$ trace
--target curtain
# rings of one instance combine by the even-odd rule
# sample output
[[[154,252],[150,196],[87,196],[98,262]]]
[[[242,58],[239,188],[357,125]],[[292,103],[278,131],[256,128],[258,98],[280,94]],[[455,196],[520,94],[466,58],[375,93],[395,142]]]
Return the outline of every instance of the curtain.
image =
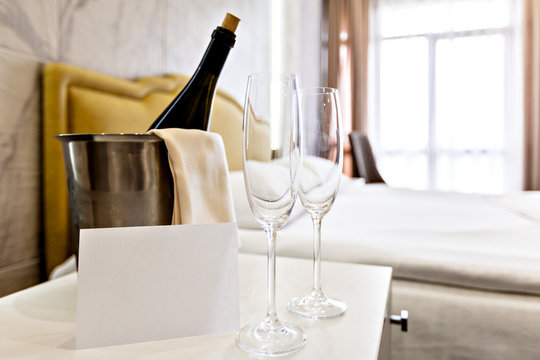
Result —
[[[540,1],[536,0],[524,0],[523,5],[523,14],[524,26],[523,30],[524,46],[524,128],[525,131],[524,136],[525,147],[524,152],[524,190],[540,190]]]
[[[344,134],[346,135],[352,130],[367,131],[367,112],[368,64],[369,18],[370,0],[326,0],[326,10],[328,24],[328,86],[339,89],[343,121]],[[353,175],[352,157],[348,137],[344,141],[344,173],[351,176]]]
[[[328,0],[328,85],[339,89],[342,97],[342,111],[348,119],[344,120],[349,123],[349,130],[356,130],[367,131],[367,125],[368,50],[369,32],[369,18],[370,0]]]

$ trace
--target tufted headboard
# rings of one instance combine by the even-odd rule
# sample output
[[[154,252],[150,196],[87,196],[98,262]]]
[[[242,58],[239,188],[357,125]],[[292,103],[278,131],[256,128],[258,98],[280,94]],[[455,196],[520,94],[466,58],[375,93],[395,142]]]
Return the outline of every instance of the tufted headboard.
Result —
[[[63,64],[47,64],[43,72],[43,151],[42,155],[43,171],[43,208],[45,261],[47,272],[71,255],[69,211],[67,189],[61,143],[53,136],[64,133],[143,133],[153,121],[189,80],[187,76],[175,75],[142,78],[134,81],[117,78]],[[229,170],[242,170],[242,106],[226,93],[218,89],[215,97],[210,130],[219,134],[223,137],[228,162]]]

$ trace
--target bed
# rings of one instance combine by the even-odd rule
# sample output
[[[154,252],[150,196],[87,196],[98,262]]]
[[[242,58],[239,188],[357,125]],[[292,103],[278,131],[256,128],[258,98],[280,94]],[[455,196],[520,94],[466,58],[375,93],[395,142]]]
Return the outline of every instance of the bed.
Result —
[[[366,185],[361,181],[344,178],[340,192],[333,208],[322,222],[322,257],[326,260],[392,266],[394,270],[392,305],[393,314],[407,308],[410,317],[408,333],[392,332],[392,359],[540,359],[540,196],[534,193],[511,194],[502,196],[486,196],[400,189],[379,185]],[[300,204],[296,204],[292,219],[277,235],[277,255],[306,258],[312,258],[312,243],[311,222],[308,214],[303,212]],[[243,252],[264,254],[266,250],[265,234],[250,222],[244,221],[245,201],[233,183]],[[233,173],[231,180],[241,183]]]

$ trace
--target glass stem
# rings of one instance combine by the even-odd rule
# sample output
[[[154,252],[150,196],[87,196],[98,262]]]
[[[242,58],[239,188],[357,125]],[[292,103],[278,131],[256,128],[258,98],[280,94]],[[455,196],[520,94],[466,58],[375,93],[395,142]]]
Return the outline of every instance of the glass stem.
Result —
[[[322,216],[317,214],[312,216],[313,226],[313,288],[312,295],[317,296],[323,296],[321,285],[321,228]]]
[[[271,227],[266,229],[266,233],[268,244],[267,267],[267,312],[265,321],[268,326],[275,327],[279,326],[279,321],[276,314],[275,295],[275,290],[276,258],[275,252],[276,248],[276,231]]]

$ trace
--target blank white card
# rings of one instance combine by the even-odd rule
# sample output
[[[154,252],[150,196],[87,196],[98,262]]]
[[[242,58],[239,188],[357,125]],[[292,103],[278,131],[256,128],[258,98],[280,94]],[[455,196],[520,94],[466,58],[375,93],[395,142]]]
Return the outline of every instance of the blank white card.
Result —
[[[238,265],[237,261],[238,239],[236,223],[221,223],[219,224],[132,227],[124,228],[85,229],[80,232],[76,334],[77,348],[87,348],[206,334],[238,331],[239,325]]]

